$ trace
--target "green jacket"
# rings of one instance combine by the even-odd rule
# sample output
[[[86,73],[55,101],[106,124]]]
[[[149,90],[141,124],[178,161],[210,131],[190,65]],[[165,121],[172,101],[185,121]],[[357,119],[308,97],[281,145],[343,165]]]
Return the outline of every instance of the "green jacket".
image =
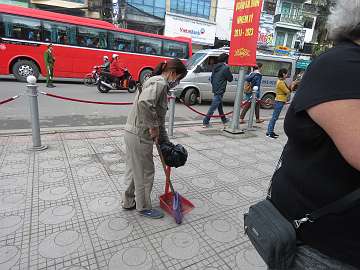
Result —
[[[46,66],[53,66],[55,61],[55,58],[53,56],[52,52],[51,52],[48,50],[46,50],[44,54],[44,58]]]

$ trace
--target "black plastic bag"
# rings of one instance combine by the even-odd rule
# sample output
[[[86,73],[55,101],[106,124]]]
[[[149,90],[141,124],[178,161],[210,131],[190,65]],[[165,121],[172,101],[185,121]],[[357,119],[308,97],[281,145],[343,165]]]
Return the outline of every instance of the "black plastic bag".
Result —
[[[165,142],[167,143],[163,143],[160,145],[160,149],[163,155],[166,165],[170,167],[174,167],[177,168],[185,165],[188,155],[187,151],[183,146],[179,144],[175,145],[174,144],[170,142]]]

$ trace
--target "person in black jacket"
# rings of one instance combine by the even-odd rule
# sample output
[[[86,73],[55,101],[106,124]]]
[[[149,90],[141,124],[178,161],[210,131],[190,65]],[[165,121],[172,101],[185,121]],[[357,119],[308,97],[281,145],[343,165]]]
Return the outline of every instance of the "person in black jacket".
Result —
[[[224,125],[229,121],[224,114],[222,102],[223,96],[226,90],[227,82],[233,82],[233,76],[227,64],[228,58],[228,54],[224,53],[218,57],[217,62],[213,69],[211,77],[212,90],[214,95],[211,105],[208,111],[207,115],[203,120],[203,127],[205,128],[209,127],[210,119],[216,109],[218,109],[219,114],[222,115],[221,119]]]

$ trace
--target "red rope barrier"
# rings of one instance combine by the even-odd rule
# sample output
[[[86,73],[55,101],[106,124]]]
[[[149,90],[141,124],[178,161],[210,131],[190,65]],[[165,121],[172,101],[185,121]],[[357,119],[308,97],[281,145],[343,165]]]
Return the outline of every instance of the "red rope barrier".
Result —
[[[84,100],[73,98],[65,97],[49,93],[44,92],[40,92],[41,94],[52,97],[60,99],[65,100],[76,102],[93,104],[108,105],[131,105],[134,103],[130,102],[102,102],[94,101]]]
[[[9,98],[5,100],[0,101],[0,105],[5,104],[14,100],[18,98],[20,96],[15,96],[10,98]]]
[[[187,105],[181,100],[179,101],[187,107],[187,108],[196,113],[205,117],[205,116],[209,116],[208,115],[201,112],[188,105]],[[222,115],[212,115],[208,117],[212,118],[220,118],[224,117],[233,113],[233,111],[226,113]]]

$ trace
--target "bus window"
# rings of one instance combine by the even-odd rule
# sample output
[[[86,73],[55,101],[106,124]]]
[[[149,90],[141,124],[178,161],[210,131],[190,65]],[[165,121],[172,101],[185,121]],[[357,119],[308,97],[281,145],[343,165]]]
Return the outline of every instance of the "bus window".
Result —
[[[187,44],[173,41],[165,40],[163,42],[163,55],[165,56],[177,58],[184,59],[188,58],[188,48]]]
[[[5,27],[3,21],[1,13],[0,16],[0,37],[4,37],[5,35]]]
[[[30,18],[14,16],[10,15],[3,15],[3,20],[4,36],[9,38],[13,38],[17,39],[35,41],[40,41],[41,35],[41,25],[40,20],[30,19]]]
[[[161,55],[162,41],[159,39],[151,38],[143,36],[137,35],[136,38],[136,48],[135,52],[144,54],[157,55]]]
[[[291,75],[292,64],[289,62],[274,61],[268,60],[259,60],[258,62],[263,64],[263,66],[261,72],[264,76],[275,77],[277,77],[280,69],[284,68],[288,70],[288,77],[292,76]]]
[[[74,26],[63,24],[52,22],[44,21],[43,24],[43,41],[48,42],[60,44],[71,45],[76,45],[76,27]]]
[[[128,52],[134,52],[134,47],[135,39],[134,35],[120,32],[109,32],[109,48],[113,50],[116,50]]]
[[[107,47],[107,31],[103,30],[85,27],[78,27],[78,33],[77,37],[79,46],[90,47],[104,49],[108,48]]]

